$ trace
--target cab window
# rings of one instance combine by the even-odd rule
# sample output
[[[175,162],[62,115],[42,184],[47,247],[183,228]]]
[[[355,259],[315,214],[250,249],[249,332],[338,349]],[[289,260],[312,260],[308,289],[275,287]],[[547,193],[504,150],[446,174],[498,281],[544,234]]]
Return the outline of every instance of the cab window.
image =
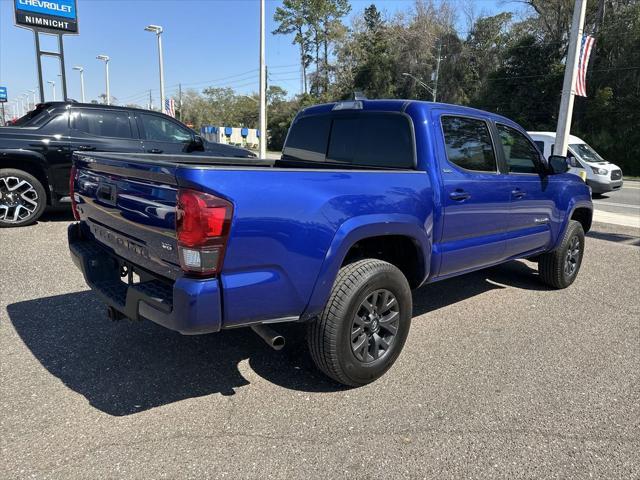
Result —
[[[490,133],[487,123],[482,120],[467,117],[443,116],[441,120],[442,127],[446,149],[447,158],[449,162],[465,170],[480,172],[488,172],[493,173],[497,172],[497,164]]]
[[[536,174],[540,172],[540,154],[535,146],[520,132],[510,127],[500,124],[496,125],[499,134],[503,150],[509,173],[513,173]]]
[[[326,166],[341,165],[359,167],[410,169],[415,168],[414,140],[413,131],[409,118],[402,114],[383,112],[366,112],[359,111],[321,114],[298,118],[292,125],[283,150],[283,160],[289,160],[322,163]]]
[[[77,109],[73,109],[71,116],[71,125],[73,129],[95,136],[105,137],[126,138],[133,138],[129,118],[128,112],[124,110]]]
[[[182,143],[192,141],[192,135],[189,130],[171,121],[156,115],[140,114],[141,119],[145,135],[145,139],[149,140],[165,142]]]

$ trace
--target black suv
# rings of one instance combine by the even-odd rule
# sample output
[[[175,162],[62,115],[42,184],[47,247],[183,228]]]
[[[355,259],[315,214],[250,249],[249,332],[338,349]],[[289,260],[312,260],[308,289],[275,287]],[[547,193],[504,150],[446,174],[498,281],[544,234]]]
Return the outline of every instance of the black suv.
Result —
[[[10,127],[0,127],[0,227],[22,226],[36,221],[47,206],[55,207],[70,203],[68,182],[73,151],[103,151],[107,152],[189,154],[231,157],[256,157],[251,151],[226,145],[208,142],[181,123],[169,116],[153,111],[132,108],[70,102],[51,102],[37,105],[36,109],[16,121]]]

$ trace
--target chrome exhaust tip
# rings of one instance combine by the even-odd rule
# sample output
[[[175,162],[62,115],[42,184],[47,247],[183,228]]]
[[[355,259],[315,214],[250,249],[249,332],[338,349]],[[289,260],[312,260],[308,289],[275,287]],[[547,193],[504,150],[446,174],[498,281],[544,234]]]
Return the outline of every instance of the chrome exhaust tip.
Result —
[[[259,336],[272,348],[278,351],[285,347],[285,338],[266,325],[254,325],[249,327]]]

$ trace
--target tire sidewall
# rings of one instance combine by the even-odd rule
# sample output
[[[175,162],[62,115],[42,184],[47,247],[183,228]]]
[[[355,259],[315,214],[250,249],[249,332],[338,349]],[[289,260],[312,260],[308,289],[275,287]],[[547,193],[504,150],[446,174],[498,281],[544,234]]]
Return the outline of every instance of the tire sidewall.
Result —
[[[367,384],[383,375],[393,364],[401,352],[409,332],[412,314],[412,303],[411,292],[407,282],[401,272],[393,270],[385,270],[376,272],[357,286],[350,300],[337,333],[337,346],[338,360],[342,370],[354,384]],[[351,349],[351,329],[352,321],[365,298],[377,289],[387,289],[397,298],[400,316],[398,326],[398,332],[390,348],[383,357],[367,364],[357,360]]]
[[[24,179],[30,183],[36,191],[38,195],[38,205],[34,212],[28,217],[22,221],[18,222],[6,222],[0,219],[0,228],[8,228],[24,226],[28,225],[37,221],[44,211],[47,203],[46,191],[40,181],[32,175],[24,171],[12,169],[0,169],[0,178],[12,176]]]
[[[585,246],[585,236],[580,224],[572,222],[568,231],[561,249],[560,261],[560,274],[562,282],[565,286],[571,285],[577,277],[579,273],[584,256]],[[571,244],[571,240],[576,236],[578,237],[580,248],[580,253],[576,268],[576,269],[572,275],[567,275],[564,268],[567,254]]]

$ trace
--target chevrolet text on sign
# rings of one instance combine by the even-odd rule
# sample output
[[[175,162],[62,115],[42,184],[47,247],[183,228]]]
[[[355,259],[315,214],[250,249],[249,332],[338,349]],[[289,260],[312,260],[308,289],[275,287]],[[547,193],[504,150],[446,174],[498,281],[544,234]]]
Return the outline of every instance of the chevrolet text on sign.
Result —
[[[17,25],[32,28],[36,30],[48,31],[58,33],[62,32],[67,33],[77,33],[78,31],[76,0],[14,0],[15,8],[15,20]]]

